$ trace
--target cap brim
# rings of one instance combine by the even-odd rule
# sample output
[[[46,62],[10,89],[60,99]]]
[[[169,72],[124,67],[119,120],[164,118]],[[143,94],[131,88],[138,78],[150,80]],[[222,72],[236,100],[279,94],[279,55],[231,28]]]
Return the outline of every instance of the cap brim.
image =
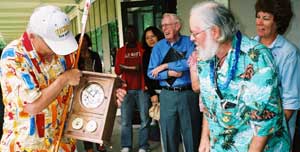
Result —
[[[78,45],[73,35],[74,34],[69,34],[69,36],[64,40],[59,41],[55,41],[45,38],[43,38],[44,40],[47,44],[52,50],[55,53],[59,55],[67,55],[74,52],[78,49]]]

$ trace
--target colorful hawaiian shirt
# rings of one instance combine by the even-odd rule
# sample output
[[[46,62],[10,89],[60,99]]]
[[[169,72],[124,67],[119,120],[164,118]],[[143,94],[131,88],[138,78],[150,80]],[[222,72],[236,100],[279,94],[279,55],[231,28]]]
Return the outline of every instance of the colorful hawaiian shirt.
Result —
[[[221,67],[216,66],[218,62],[215,57],[209,61],[198,61],[198,73],[200,82],[201,94],[201,99],[205,107],[205,117],[209,122],[211,151],[216,152],[226,151],[231,152],[247,152],[253,136],[270,136],[264,150],[265,152],[289,152],[290,146],[289,137],[282,107],[278,88],[276,68],[273,61],[272,55],[268,49],[259,43],[244,36],[239,40],[236,36],[233,41],[233,45]],[[240,52],[237,45],[236,45],[240,41]]]
[[[65,87],[57,97],[50,105],[37,115],[31,115],[25,112],[24,111],[24,105],[34,102],[43,93],[40,91],[50,85],[60,74],[66,70],[69,65],[74,62],[74,55],[65,56],[55,56],[53,60],[49,62],[42,60],[32,46],[25,32],[20,40],[16,40],[9,44],[4,50],[1,57],[0,66],[1,85],[3,94],[3,102],[5,106],[5,110],[3,130],[3,134],[0,145],[0,151],[5,152],[43,152],[52,151],[57,140],[57,138],[61,115],[67,98],[68,91],[68,87]],[[76,149],[74,140],[63,138],[59,148],[62,150],[68,152],[74,151]]]

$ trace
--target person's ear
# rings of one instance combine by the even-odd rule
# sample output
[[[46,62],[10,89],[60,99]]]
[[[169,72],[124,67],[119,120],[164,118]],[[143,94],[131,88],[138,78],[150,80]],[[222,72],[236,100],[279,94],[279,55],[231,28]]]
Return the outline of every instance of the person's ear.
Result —
[[[180,23],[176,22],[175,25],[177,31],[179,31],[181,27]]]
[[[213,39],[217,41],[218,41],[221,36],[221,31],[219,27],[215,26],[214,25],[211,29]]]
[[[38,36],[32,33],[28,33],[29,35],[28,36],[31,41],[37,38]]]
[[[28,33],[29,40],[30,39],[34,39],[35,37],[36,36],[32,33]]]

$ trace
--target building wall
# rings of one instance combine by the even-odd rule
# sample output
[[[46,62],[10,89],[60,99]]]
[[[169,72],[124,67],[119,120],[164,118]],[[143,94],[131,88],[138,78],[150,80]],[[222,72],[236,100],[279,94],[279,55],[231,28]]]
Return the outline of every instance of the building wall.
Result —
[[[177,0],[177,13],[180,18],[181,18],[183,25],[182,30],[181,28],[181,33],[185,35],[190,35],[189,24],[189,16],[190,10],[193,6],[195,4],[206,0]],[[227,6],[228,1],[226,0],[215,0],[222,3],[226,6]]]
[[[103,60],[103,68],[105,72],[112,72],[111,68],[110,51],[113,48],[110,48],[109,40],[111,36],[109,33],[112,33],[107,24],[117,21],[118,27],[118,35],[114,36],[118,39],[119,46],[123,46],[121,12],[120,3],[123,0],[94,0],[93,7],[90,16],[94,16],[88,19],[88,22],[86,32],[90,32],[92,38],[97,41],[96,45],[97,49]],[[229,7],[232,11],[236,17],[240,24],[241,31],[250,36],[255,36],[255,14],[254,5],[256,0],[231,0],[227,3],[227,0],[215,0],[222,2],[226,4],[229,3]],[[193,5],[204,0],[177,0],[177,13],[182,20],[183,25],[182,28],[181,33],[185,35],[190,35],[189,24],[189,11]],[[300,48],[300,31],[296,28],[300,26],[300,11],[296,11],[296,8],[300,8],[300,0],[291,0],[293,5],[294,12],[294,16],[292,20],[289,28],[285,36]],[[71,16],[73,15],[73,22],[72,26],[74,34],[78,33],[80,28],[80,24],[81,14],[78,10],[78,8],[76,8]],[[83,3],[79,6],[81,11],[83,8]]]
[[[90,8],[87,22],[85,32],[89,35],[92,40],[93,50],[99,54],[102,60],[102,66],[103,72],[109,73],[112,72],[111,68],[112,62],[111,53],[111,49],[119,47],[119,43],[118,30],[117,23],[120,10],[119,6],[120,0],[94,0]],[[69,15],[72,20],[72,30],[75,35],[81,32],[81,26],[82,13],[84,6],[84,1],[82,0],[79,6],[73,9],[69,14]]]
[[[177,13],[179,17],[180,17],[182,21],[182,25],[183,25],[181,30],[181,34],[188,35],[190,35],[189,24],[189,12],[193,5],[194,4],[199,3],[197,2],[205,1],[203,0],[177,0]]]

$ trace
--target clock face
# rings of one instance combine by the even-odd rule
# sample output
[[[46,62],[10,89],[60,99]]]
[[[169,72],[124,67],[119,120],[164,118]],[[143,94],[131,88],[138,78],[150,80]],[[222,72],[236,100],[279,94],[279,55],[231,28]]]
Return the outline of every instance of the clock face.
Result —
[[[81,101],[82,105],[86,108],[96,108],[102,104],[104,100],[104,91],[100,84],[94,83],[90,83],[82,90],[81,97]]]
[[[78,130],[82,128],[83,126],[83,119],[81,118],[75,118],[72,122],[72,128]]]
[[[97,122],[93,120],[90,120],[86,125],[85,130],[86,128],[86,131],[91,133],[97,130],[98,126],[97,127]]]

